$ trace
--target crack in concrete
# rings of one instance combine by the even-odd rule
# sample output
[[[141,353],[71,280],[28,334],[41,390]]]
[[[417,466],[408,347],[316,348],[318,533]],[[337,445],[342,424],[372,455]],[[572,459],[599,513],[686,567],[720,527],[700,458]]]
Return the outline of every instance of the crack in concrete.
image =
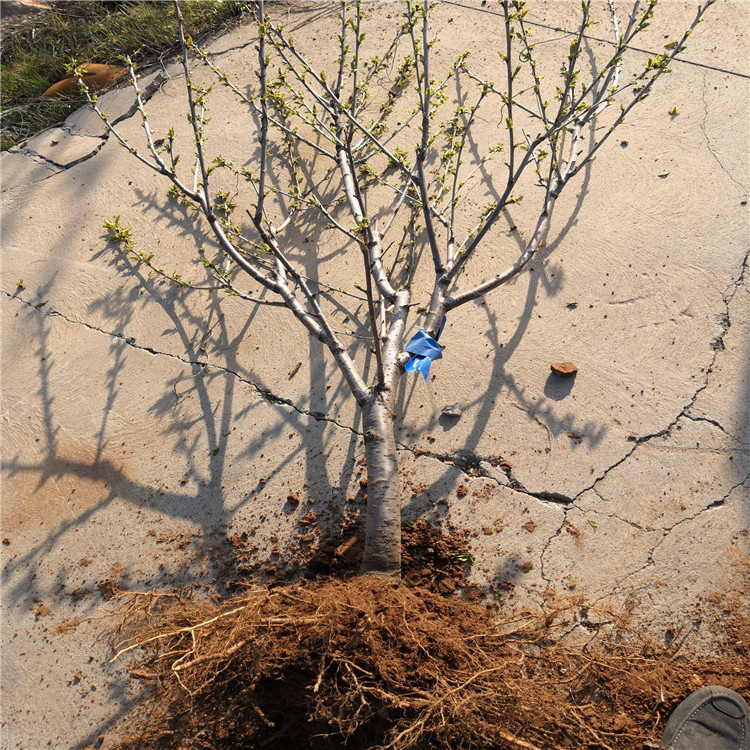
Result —
[[[642,445],[653,439],[669,434],[682,418],[693,418],[687,413],[694,405],[700,393],[708,387],[709,376],[713,370],[718,355],[724,348],[724,339],[731,325],[729,309],[732,300],[737,291],[743,283],[750,263],[750,250],[744,257],[740,273],[737,279],[730,284],[722,297],[725,307],[725,312],[720,316],[721,331],[719,335],[713,339],[712,344],[713,353],[710,364],[706,369],[703,382],[695,391],[689,401],[666,427],[653,433],[638,437],[629,451],[617,461],[604,470],[591,484],[579,492],[572,498],[571,502],[578,500],[585,492],[594,489],[609,473],[627,460]],[[712,422],[718,427],[726,432],[718,422]],[[714,345],[717,341],[721,344]]]
[[[9,152],[30,158],[34,161],[47,167],[51,170],[51,174],[27,184],[36,184],[70,169],[96,156],[102,149],[109,139],[111,132],[107,131],[98,135],[91,135],[75,132],[64,123],[55,127],[61,129],[70,137],[99,139],[99,142],[92,151],[72,161],[62,164],[34,150],[27,147]],[[142,89],[142,99],[145,104],[170,77],[166,72],[159,71],[152,82]],[[134,102],[128,110],[110,123],[113,127],[134,116],[138,113],[137,103]],[[2,191],[2,193],[22,187],[22,184]]]
[[[553,541],[562,533],[568,521],[568,514],[573,505],[563,508],[563,518],[558,528],[547,540],[540,551],[539,558],[540,577],[546,582],[548,586],[552,586],[552,580],[546,574],[544,565],[545,563],[545,555]]]
[[[424,456],[441,462],[446,465],[453,466],[471,478],[482,477],[491,479],[500,485],[539,500],[557,505],[569,505],[573,499],[558,492],[547,491],[535,492],[528,490],[513,476],[511,463],[499,456],[482,457],[468,450],[459,450],[451,454],[442,454],[424,450],[411,448],[399,442],[398,449],[408,451],[418,457]]]
[[[15,300],[49,317],[58,317],[73,325],[79,325],[90,330],[121,341],[131,348],[157,356],[162,356],[174,359],[184,364],[205,369],[211,368],[232,375],[242,382],[250,386],[268,403],[290,407],[301,415],[320,421],[328,422],[359,437],[363,436],[357,430],[341,423],[322,412],[303,409],[295,404],[288,398],[275,394],[269,389],[259,385],[241,374],[227,367],[211,363],[206,360],[193,360],[184,358],[176,354],[156,350],[150,347],[136,344],[134,339],[118,333],[106,331],[98,327],[82,321],[72,319],[57,310],[49,309],[42,309],[41,305],[36,305],[4,290],[0,290],[7,299]]]
[[[750,475],[735,484],[720,498],[715,500],[701,508],[691,515],[683,518],[668,526],[658,527],[643,526],[635,522],[622,517],[614,513],[605,513],[596,509],[584,509],[577,505],[572,505],[582,513],[591,513],[602,516],[613,518],[640,530],[648,532],[658,532],[662,533],[663,537],[659,542],[654,549],[660,545],[663,540],[667,536],[678,526],[686,522],[692,521],[707,511],[723,506],[731,494],[739,487],[744,485],[750,481]],[[604,503],[609,502],[596,490],[592,490]]]
[[[582,513],[593,513],[596,515],[615,519],[641,531],[650,532],[663,532],[666,530],[662,527],[653,527],[640,525],[636,522],[622,517],[615,513],[608,513],[595,509],[585,509],[574,503],[573,506]],[[609,502],[606,498],[599,493],[595,488],[592,490],[603,503]]]
[[[729,178],[733,182],[746,194],[747,192],[747,187],[741,183],[729,172],[720,159],[718,155],[712,146],[706,127],[709,112],[705,94],[706,92],[706,79],[707,73],[704,71],[703,82],[703,86],[701,90],[702,101],[704,106],[704,116],[701,123],[701,130],[705,139],[707,148],[721,169]]]
[[[28,186],[42,182],[59,173],[60,170],[55,169],[45,162],[34,159],[31,154],[23,154],[17,151],[8,153],[15,153],[22,156],[26,156],[36,163],[50,170],[50,173],[37,179],[31,180],[26,180],[16,185],[10,187],[6,187],[0,190],[0,195],[4,195],[23,188],[28,188]]]
[[[209,52],[209,57],[212,58],[227,54],[227,53],[244,49],[250,46],[257,44],[256,40],[253,41],[234,46],[223,50],[217,51],[213,51]]]
[[[26,148],[20,151],[13,152],[21,155],[26,156],[46,165],[50,165],[57,169],[49,177],[74,167],[96,156],[105,144],[107,139],[102,136],[85,136],[69,133],[69,135],[76,137],[88,137],[98,139],[100,142],[91,152],[69,162],[61,163],[55,161],[32,149]]]
[[[59,171],[59,165],[55,163],[38,153],[30,149],[24,148],[25,149],[8,151],[8,153],[22,156],[28,158],[37,163],[48,168],[52,172],[51,177]],[[40,179],[34,182],[42,181]]]
[[[552,542],[561,534],[567,520],[567,514],[571,507],[581,508],[574,504],[586,491],[593,490],[603,501],[604,499],[595,488],[612,471],[630,458],[638,447],[655,438],[669,434],[682,418],[711,423],[730,437],[733,437],[717,421],[702,417],[694,417],[688,413],[695,403],[700,393],[708,387],[709,378],[720,352],[725,350],[724,339],[731,325],[729,307],[737,291],[743,285],[750,259],[750,251],[744,256],[741,270],[737,279],[730,284],[722,296],[725,308],[720,320],[721,332],[711,343],[713,354],[710,365],[706,368],[704,382],[696,390],[689,401],[666,427],[648,435],[640,436],[626,454],[606,469],[588,486],[574,496],[565,510],[565,516],[560,526],[554,534],[550,536],[540,552],[540,576],[550,585],[551,581],[546,575],[544,569],[544,558]],[[695,519],[702,513],[722,506],[731,492],[748,480],[746,479],[732,487],[723,498],[713,502],[693,515],[680,520],[670,527],[652,530],[662,532],[663,536],[651,551],[648,562],[639,569],[628,574],[618,582],[611,593],[615,593],[623,581],[654,564],[653,555],[672,530],[682,523]],[[613,516],[626,523],[642,528],[618,516]],[[651,530],[643,526],[646,531]]]
[[[663,528],[663,537],[656,546],[654,550],[660,545],[673,530],[684,523],[692,521],[707,512],[724,506],[730,495],[738,488],[747,484],[750,480],[750,476],[740,481],[735,484],[720,498],[711,502],[691,515],[681,519],[670,526]]]
[[[701,508],[689,516],[685,517],[666,527],[658,528],[644,527],[613,514],[607,514],[593,509],[585,511],[575,506],[582,512],[614,518],[644,531],[661,532],[662,536],[648,552],[646,562],[617,581],[610,592],[593,600],[594,604],[618,593],[625,581],[637,575],[648,568],[656,565],[655,556],[658,550],[675,528],[685,523],[691,522],[708,512],[724,507],[729,497],[737,488],[750,483],[750,475],[735,484],[720,498]],[[559,534],[559,530],[548,542],[551,543],[552,539]],[[639,589],[627,592],[629,596]],[[603,501],[605,499],[594,490]],[[543,574],[544,580],[551,583]],[[643,588],[649,584],[645,584],[638,588]]]
[[[681,416],[687,419],[694,422],[705,422],[714,426],[730,438],[737,441],[737,438],[726,430],[719,422],[711,418],[703,416],[695,416],[687,413]]]

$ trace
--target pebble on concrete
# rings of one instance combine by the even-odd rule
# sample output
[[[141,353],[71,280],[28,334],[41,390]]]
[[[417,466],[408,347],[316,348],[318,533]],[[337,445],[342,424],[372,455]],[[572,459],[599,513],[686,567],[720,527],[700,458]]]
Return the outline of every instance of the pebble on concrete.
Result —
[[[560,377],[569,377],[573,376],[578,372],[578,368],[571,362],[560,362],[551,364],[550,366],[552,373]]]

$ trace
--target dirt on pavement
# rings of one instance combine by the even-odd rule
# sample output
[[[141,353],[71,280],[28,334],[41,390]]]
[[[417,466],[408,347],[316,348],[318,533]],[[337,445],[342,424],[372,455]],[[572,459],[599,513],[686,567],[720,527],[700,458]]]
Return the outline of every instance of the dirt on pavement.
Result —
[[[223,601],[197,601],[185,594],[116,594],[116,654],[139,660],[130,664],[131,676],[151,687],[143,704],[127,720],[127,736],[118,735],[117,749],[149,748],[238,750],[242,748],[494,748],[624,750],[657,746],[667,717],[681,699],[704,684],[721,684],[742,692],[750,689],[750,612],[740,590],[709,597],[703,604],[703,617],[724,633],[721,655],[699,660],[689,657],[689,632],[676,632],[668,645],[649,642],[629,627],[628,612],[592,611],[581,621],[591,634],[583,649],[558,637],[586,605],[575,598],[557,602],[541,615],[523,611],[500,617],[470,589],[452,561],[465,565],[469,551],[460,532],[420,525],[404,529],[405,582],[369,576],[347,578],[341,559],[354,545],[339,545],[331,558],[340,569],[336,579],[321,576],[304,582],[263,587]]]

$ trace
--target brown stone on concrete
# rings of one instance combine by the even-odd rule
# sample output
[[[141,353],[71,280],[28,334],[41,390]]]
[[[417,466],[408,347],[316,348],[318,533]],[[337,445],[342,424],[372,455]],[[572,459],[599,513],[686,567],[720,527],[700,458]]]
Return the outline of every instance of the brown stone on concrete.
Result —
[[[578,372],[578,368],[571,362],[561,362],[557,363],[551,363],[550,366],[552,373],[560,377],[569,377],[574,375]]]

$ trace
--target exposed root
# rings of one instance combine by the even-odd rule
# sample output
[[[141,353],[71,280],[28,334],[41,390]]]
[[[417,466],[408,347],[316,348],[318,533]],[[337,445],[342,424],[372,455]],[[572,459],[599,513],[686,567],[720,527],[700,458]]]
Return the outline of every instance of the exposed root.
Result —
[[[742,641],[743,654],[692,664],[673,650],[648,645],[627,630],[627,617],[606,613],[614,628],[608,639],[602,634],[582,651],[550,638],[551,631],[573,617],[574,601],[536,618],[530,614],[497,621],[482,606],[368,575],[346,581],[335,580],[258,590],[221,604],[139,594],[122,604],[116,658],[142,650],[144,662],[132,665],[131,674],[153,687],[141,709],[138,732],[122,740],[121,748],[227,749],[252,748],[338,748],[404,750],[408,748],[636,749],[656,739],[671,708],[702,681],[719,679],[739,690],[750,688],[749,639],[738,639],[738,628],[747,633],[747,620],[730,633],[735,648]]]

